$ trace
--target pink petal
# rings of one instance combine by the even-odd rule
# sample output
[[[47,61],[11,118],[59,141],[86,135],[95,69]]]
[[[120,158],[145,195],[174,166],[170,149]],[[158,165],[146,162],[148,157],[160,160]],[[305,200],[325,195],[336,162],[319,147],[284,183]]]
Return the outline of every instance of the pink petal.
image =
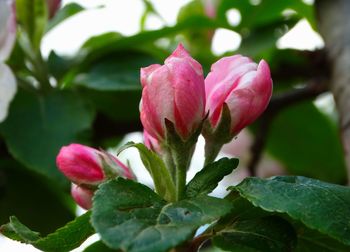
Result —
[[[61,0],[47,0],[48,7],[49,13],[49,18],[52,18],[56,13],[60,7],[61,3]]]
[[[79,186],[74,184],[72,184],[71,189],[71,194],[75,202],[81,207],[87,210],[89,210],[92,206],[92,198],[94,193],[90,190]]]
[[[155,71],[152,76],[152,82],[147,85],[143,88],[142,97],[141,120],[144,127],[151,135],[157,139],[162,139],[164,136],[164,121],[166,117],[169,121],[174,121],[174,90],[173,85],[168,67],[165,65]]]
[[[13,1],[7,1],[1,0],[0,3],[0,61],[5,61],[10,55],[15,43],[16,37],[16,23],[15,10],[13,7]]]
[[[160,67],[162,66],[158,64],[154,64],[144,68],[141,68],[140,74],[141,78],[141,83],[143,88],[144,87],[149,83],[151,83],[152,75],[153,72]]]
[[[228,96],[236,87],[240,82],[240,78],[251,71],[255,71],[257,67],[257,64],[251,61],[249,58],[236,55],[237,56],[227,57],[222,59],[215,63],[212,67],[212,71],[210,72],[205,80],[207,100],[206,111],[209,111],[209,117],[211,124],[215,128],[220,119],[223,105]]]
[[[78,144],[70,144],[70,145],[62,147],[56,159],[56,164],[59,169],[68,179],[77,184],[98,184],[104,180],[104,174],[102,168],[102,164],[99,155],[99,151],[90,147]]]
[[[270,76],[270,71],[268,66],[265,61],[261,61],[256,72],[250,72],[242,77],[236,89],[231,92],[226,102],[228,105],[231,112],[231,117],[232,121],[231,123],[232,127],[231,129],[234,134],[236,134],[242,129],[257,119],[266,108],[271,97],[272,93],[272,80]]]

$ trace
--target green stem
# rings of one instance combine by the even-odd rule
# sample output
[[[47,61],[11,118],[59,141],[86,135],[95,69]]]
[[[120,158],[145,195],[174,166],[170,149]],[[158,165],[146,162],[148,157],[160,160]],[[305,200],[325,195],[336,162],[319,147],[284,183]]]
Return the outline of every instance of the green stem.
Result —
[[[174,150],[172,153],[173,155],[173,159],[175,163],[176,169],[176,200],[178,201],[184,198],[184,196],[186,185],[186,180],[187,170],[190,164],[191,159],[193,151],[189,148],[183,147],[182,151],[178,151]]]
[[[205,150],[205,161],[204,166],[205,166],[211,163],[215,160],[221,149],[224,144],[222,143],[217,142],[206,139]]]
[[[40,89],[44,92],[46,92],[52,89],[49,78],[50,78],[47,65],[45,61],[42,56],[40,49],[35,49],[28,38],[26,34],[20,34],[19,39],[19,44],[23,52],[30,63],[32,67],[31,71],[36,80],[38,81],[40,85]]]
[[[172,154],[170,148],[164,148],[164,150],[163,159],[165,163],[167,168],[169,171],[172,178],[175,184],[176,180],[176,168]]]
[[[47,91],[51,89],[52,89],[52,87],[50,83],[48,71],[47,66],[44,60],[40,51],[38,53],[37,51],[36,57],[33,59],[32,64],[33,64],[35,73],[36,73],[37,79],[40,83],[40,86],[42,90]]]
[[[177,167],[176,174],[176,201],[177,201],[181,200],[184,196],[186,184],[186,175],[187,171],[186,167]]]

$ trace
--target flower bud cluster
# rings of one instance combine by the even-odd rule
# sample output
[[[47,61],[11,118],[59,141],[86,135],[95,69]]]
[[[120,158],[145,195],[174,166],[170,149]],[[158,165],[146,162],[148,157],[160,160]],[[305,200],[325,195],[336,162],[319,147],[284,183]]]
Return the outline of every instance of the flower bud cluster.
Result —
[[[173,125],[177,134],[185,141],[193,136],[202,125],[203,121],[206,119],[202,132],[208,143],[215,142],[221,146],[229,141],[245,127],[253,122],[266,108],[272,94],[272,81],[268,64],[263,59],[258,65],[249,58],[239,55],[221,58],[211,66],[211,70],[205,79],[203,73],[201,65],[191,57],[181,44],[165,61],[163,65],[153,65],[141,69],[141,81],[143,89],[140,110],[141,121],[145,129],[144,137],[146,146],[159,153],[167,145],[166,126],[166,120],[170,121]],[[225,129],[219,125],[226,125]]]
[[[108,179],[120,176],[131,179],[134,177],[132,171],[115,157],[107,152],[98,150],[90,147],[79,144],[70,144],[70,145],[62,147],[56,159],[57,168],[73,183],[71,191],[72,196],[77,203],[82,207],[86,209],[91,208],[93,192],[96,190],[97,186]]]

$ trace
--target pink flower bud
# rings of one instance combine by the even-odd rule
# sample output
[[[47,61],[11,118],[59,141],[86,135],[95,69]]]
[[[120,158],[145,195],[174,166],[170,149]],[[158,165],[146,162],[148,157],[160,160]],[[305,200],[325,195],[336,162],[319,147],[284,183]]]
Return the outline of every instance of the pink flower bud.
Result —
[[[158,140],[153,137],[145,130],[144,129],[143,135],[144,139],[144,143],[147,148],[155,152],[160,153],[161,153],[161,148],[159,144]]]
[[[49,18],[52,18],[56,13],[60,7],[61,3],[61,0],[47,0],[48,9],[49,13]]]
[[[10,55],[13,47],[15,43],[16,35],[16,21],[14,4],[12,0],[0,0],[0,62],[6,60]]]
[[[134,178],[129,168],[120,162],[117,158],[106,152],[100,151],[90,147],[78,144],[70,144],[70,145],[62,147],[56,159],[56,162],[59,169],[69,180],[79,185],[83,184],[90,185],[98,185],[106,179],[112,177],[121,176],[129,178]]]
[[[94,193],[93,191],[79,186],[74,184],[72,184],[71,189],[71,194],[75,202],[81,207],[87,210],[91,208],[92,206],[92,198]]]
[[[204,6],[204,10],[206,15],[210,18],[214,19],[216,16],[218,2],[215,0],[202,0],[202,2]]]
[[[203,72],[200,64],[190,56],[181,44],[177,48],[165,61],[165,65],[153,65],[141,69],[141,82],[143,87],[142,98],[142,103],[140,107],[141,121],[146,131],[153,137],[159,141],[164,140],[165,134],[165,118],[173,123],[176,131],[184,140],[189,137],[197,130],[205,115],[205,93]]]
[[[224,103],[227,104],[230,113],[231,121],[230,134],[235,135],[242,129],[254,121],[265,110],[272,95],[272,81],[268,64],[264,60],[260,61],[259,65],[247,57],[239,55],[228,57],[224,57],[212,65],[210,72],[205,80],[206,95],[207,99],[206,110],[209,111],[209,122],[214,129],[221,120]]]

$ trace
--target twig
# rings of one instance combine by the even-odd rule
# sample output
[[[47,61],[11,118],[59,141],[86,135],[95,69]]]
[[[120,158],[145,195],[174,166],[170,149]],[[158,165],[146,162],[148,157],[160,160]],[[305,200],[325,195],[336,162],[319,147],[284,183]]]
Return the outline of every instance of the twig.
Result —
[[[256,168],[261,158],[266,142],[267,138],[270,128],[272,122],[277,113],[291,105],[306,100],[314,98],[323,92],[327,91],[327,86],[324,80],[311,81],[307,86],[302,88],[296,89],[292,91],[277,95],[272,98],[267,109],[261,117],[258,122],[259,124],[251,150],[252,156],[248,164],[248,170],[251,176],[256,176]]]

